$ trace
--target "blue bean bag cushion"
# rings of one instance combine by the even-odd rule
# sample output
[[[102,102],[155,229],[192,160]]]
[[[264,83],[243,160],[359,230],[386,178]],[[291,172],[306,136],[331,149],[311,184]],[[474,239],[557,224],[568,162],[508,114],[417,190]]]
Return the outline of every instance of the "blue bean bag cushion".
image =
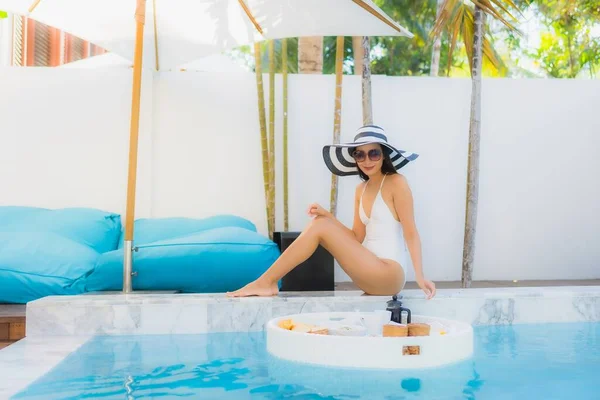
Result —
[[[100,253],[115,250],[118,246],[122,228],[120,215],[90,208],[73,208],[51,209],[17,206],[1,206],[0,211],[0,232],[6,233],[15,232],[52,232],[80,243],[86,245]]]
[[[144,244],[134,243],[139,249],[133,253],[133,269],[137,274],[133,279],[133,290],[172,290],[184,292],[213,293],[235,290],[260,276],[280,255],[278,246],[272,241],[252,229],[236,226],[225,226]],[[122,290],[123,249],[101,255],[92,274],[85,279],[86,291]],[[145,237],[138,231],[138,235]]]
[[[145,218],[139,219],[134,222],[134,244],[137,246],[152,243],[161,240],[172,239],[203,231],[210,229],[229,226],[234,226],[247,229],[252,231],[256,231],[255,225],[247,219],[238,216],[225,214],[198,219],[181,217],[165,218]],[[119,243],[119,248],[122,248],[124,237],[123,235]]]
[[[100,253],[116,250],[121,233],[121,221],[119,215],[95,209],[81,208],[50,209],[19,206],[1,206],[0,211],[0,303],[24,303],[49,295],[79,294],[86,290],[81,280],[92,272]]]
[[[88,245],[53,232],[31,232],[0,232],[0,303],[26,303],[50,295],[63,295],[84,293],[85,288],[81,283],[83,278],[92,271],[100,254]]]

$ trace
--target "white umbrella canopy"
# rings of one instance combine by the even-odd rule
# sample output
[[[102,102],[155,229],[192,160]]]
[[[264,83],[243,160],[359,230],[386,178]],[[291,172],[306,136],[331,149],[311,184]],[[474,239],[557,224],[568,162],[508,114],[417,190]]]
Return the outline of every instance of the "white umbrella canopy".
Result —
[[[225,50],[267,39],[310,36],[404,36],[413,37],[411,33],[390,18],[370,0],[146,0],[144,38],[143,67],[155,69],[170,69],[212,54],[220,53]],[[57,28],[89,41],[130,60],[134,59],[136,26],[133,20],[136,9],[136,0],[0,0],[0,9],[20,14]]]
[[[215,54],[181,65],[180,68],[185,71],[202,72],[235,73],[250,73],[249,69],[244,67],[228,56],[224,54]],[[133,68],[133,62],[121,56],[114,53],[105,53],[103,54],[94,56],[61,65],[59,68],[76,69],[113,68],[122,69]]]

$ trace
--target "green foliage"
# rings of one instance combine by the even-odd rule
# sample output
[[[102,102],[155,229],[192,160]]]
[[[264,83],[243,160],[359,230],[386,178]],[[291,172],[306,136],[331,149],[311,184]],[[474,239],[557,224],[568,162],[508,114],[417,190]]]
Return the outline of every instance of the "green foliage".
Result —
[[[592,29],[600,25],[600,3],[596,0],[536,0],[532,5],[538,12],[546,29],[541,36],[540,46],[534,51],[527,53],[537,59],[541,68],[545,70],[549,76],[557,78],[575,78],[581,75],[586,69],[591,77],[595,77],[595,72],[600,66],[600,36],[594,35]]]
[[[288,73],[298,73],[298,38],[287,38],[287,50],[288,55],[287,62]],[[230,53],[233,57],[239,60],[249,68],[254,71],[254,63],[253,46],[242,46],[231,52]],[[275,73],[282,73],[282,40],[275,40],[274,52],[275,54]],[[261,55],[261,62],[263,66],[263,72],[268,72],[268,69],[264,67],[269,65],[269,52],[268,54],[269,41],[264,41],[259,43]]]
[[[433,42],[430,38],[430,34],[435,22],[437,4],[436,0],[407,1],[403,0],[376,0],[375,3],[394,20],[398,22],[414,34],[414,38],[398,37],[372,37],[372,49],[380,50],[373,55],[372,74],[401,75],[428,75],[430,72],[431,58]],[[447,40],[443,39],[440,64],[440,75],[445,74],[444,68],[447,63]]]
[[[329,36],[323,38],[323,51],[324,55],[323,62],[323,74],[335,74],[335,65],[336,61],[335,57],[337,49],[337,38],[334,36]],[[343,64],[348,66],[353,64],[354,60],[352,42],[352,37],[344,37],[344,49]],[[351,73],[351,67],[347,67],[344,72],[347,73]]]
[[[408,1],[404,0],[375,0],[376,4],[393,19],[413,33],[415,37],[371,37],[371,73],[398,76],[410,76],[429,75],[435,34],[441,35],[439,75],[470,77],[470,45],[472,41],[473,3],[480,5],[487,14],[482,76],[505,76],[573,78],[585,76],[596,77],[600,64],[600,0],[444,0],[446,12],[436,27],[437,0]],[[325,37],[323,44],[323,74],[335,74],[336,37]],[[539,44],[514,29],[529,20],[542,26]],[[288,73],[298,73],[298,38],[289,38],[288,43]],[[354,73],[354,57],[351,36],[344,39],[344,73]],[[232,52],[245,64],[252,69],[255,63],[250,46],[245,46]],[[277,73],[281,73],[281,39],[275,42],[275,67]],[[268,42],[262,42],[261,47],[262,65],[268,65]],[[526,11],[527,18],[521,17]]]

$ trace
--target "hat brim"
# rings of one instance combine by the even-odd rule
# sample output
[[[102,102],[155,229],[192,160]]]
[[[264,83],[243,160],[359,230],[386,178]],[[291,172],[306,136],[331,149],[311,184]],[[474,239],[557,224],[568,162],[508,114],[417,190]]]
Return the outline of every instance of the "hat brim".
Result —
[[[399,170],[405,166],[410,162],[415,160],[419,155],[415,153],[411,153],[404,150],[397,149],[387,143],[383,143],[378,141],[371,141],[373,142],[349,143],[327,145],[323,147],[323,155],[324,161],[328,169],[334,174],[340,176],[350,176],[359,174],[359,169],[354,159],[350,153],[350,149],[360,146],[372,143],[376,143],[386,147],[390,150],[390,158],[395,169]]]

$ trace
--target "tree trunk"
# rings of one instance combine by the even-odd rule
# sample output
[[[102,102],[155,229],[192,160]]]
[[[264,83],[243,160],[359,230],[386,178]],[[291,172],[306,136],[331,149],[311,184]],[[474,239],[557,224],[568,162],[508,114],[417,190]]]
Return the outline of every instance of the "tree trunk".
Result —
[[[269,154],[265,112],[264,91],[262,71],[260,43],[255,41],[254,45],[255,65],[256,81],[257,85],[258,105],[261,140],[263,168],[263,176],[265,196],[265,202],[269,236],[271,237],[271,234],[273,230],[269,216]]]
[[[298,72],[306,74],[321,74],[323,67],[323,37],[319,36],[315,37],[300,37],[298,40]]]
[[[282,41],[282,69],[283,91],[283,189],[284,205],[283,209],[284,213],[284,230],[286,233],[289,229],[289,207],[288,168],[288,117],[287,113],[288,109],[288,78],[287,40],[285,37]]]
[[[483,39],[485,18],[482,9],[475,5],[474,20],[474,35],[472,69],[471,73],[472,79],[471,105],[469,135],[468,164],[467,190],[466,197],[466,212],[463,254],[462,277],[462,287],[467,288],[471,287],[475,247],[476,226],[477,218],[480,144],[481,118],[481,80],[482,58],[482,43]]]
[[[439,73],[439,69],[441,46],[441,35],[438,35],[433,43],[432,52],[430,75],[436,77]],[[444,0],[437,0],[437,5],[436,20],[438,19],[441,11]]]
[[[354,75],[362,75],[363,65],[364,51],[362,41],[363,38],[360,36],[353,36],[352,39],[353,50],[354,66]]]
[[[362,83],[362,99],[363,121],[363,125],[373,124],[372,104],[371,85],[371,80],[370,57],[369,59],[370,51],[370,42],[369,37],[362,37],[362,45],[364,53],[363,56]]]
[[[275,217],[275,145],[275,49],[275,40],[270,40],[269,43],[269,140],[269,217],[271,229],[276,230]],[[270,233],[272,238],[272,231]]]
[[[338,35],[336,45],[336,62],[335,66],[336,78],[335,95],[334,118],[333,141],[336,144],[340,142],[341,126],[341,110],[342,88],[343,69],[344,47],[344,37]],[[338,186],[338,175],[332,174],[330,201],[330,211],[335,217],[337,214]]]

